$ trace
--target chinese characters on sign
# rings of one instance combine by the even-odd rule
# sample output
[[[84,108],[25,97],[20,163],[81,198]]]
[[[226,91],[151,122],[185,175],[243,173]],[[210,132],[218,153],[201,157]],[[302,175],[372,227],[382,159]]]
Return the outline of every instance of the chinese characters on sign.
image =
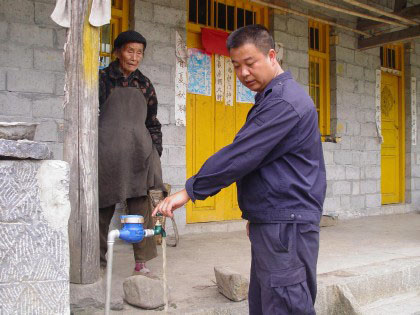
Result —
[[[233,65],[230,59],[231,58],[225,57],[225,104],[231,106],[233,106],[233,102],[234,84],[234,72]]]
[[[186,105],[187,83],[187,66],[188,54],[186,46],[178,32],[176,32],[176,50],[175,89],[175,122],[176,126],[186,126]]]
[[[215,92],[216,100],[217,102],[221,102],[223,101],[224,93],[224,82],[225,78],[224,67],[225,67],[224,56],[219,55],[215,53],[215,81],[216,79],[215,88]]]
[[[416,145],[417,139],[417,110],[416,105],[417,107],[416,92],[416,77],[412,77],[411,80],[411,107],[411,111],[412,127],[411,125],[412,131],[412,145]]]
[[[376,121],[376,125],[378,136],[380,139],[382,144],[383,142],[383,138],[381,130],[381,79],[381,70],[376,70],[376,74],[375,95],[375,102],[376,116],[375,114]]]

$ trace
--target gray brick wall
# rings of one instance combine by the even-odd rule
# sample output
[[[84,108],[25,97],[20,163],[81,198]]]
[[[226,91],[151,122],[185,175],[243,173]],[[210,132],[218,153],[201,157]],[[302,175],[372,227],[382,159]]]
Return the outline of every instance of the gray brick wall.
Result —
[[[49,17],[54,8],[55,0],[1,0],[0,6],[0,121],[35,121],[40,123],[35,136],[35,140],[48,143],[56,159],[62,159],[63,141],[63,119],[64,71],[63,48],[66,35],[66,31],[55,24]]]

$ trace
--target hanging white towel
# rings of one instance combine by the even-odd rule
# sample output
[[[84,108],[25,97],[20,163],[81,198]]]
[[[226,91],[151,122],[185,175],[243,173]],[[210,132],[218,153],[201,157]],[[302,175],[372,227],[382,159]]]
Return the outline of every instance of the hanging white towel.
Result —
[[[111,17],[111,0],[93,0],[90,14],[89,19],[89,21],[92,26],[99,27],[110,23]]]
[[[70,0],[57,0],[55,8],[53,12],[50,17],[57,24],[63,27],[68,28],[70,27],[70,19],[71,5]]]

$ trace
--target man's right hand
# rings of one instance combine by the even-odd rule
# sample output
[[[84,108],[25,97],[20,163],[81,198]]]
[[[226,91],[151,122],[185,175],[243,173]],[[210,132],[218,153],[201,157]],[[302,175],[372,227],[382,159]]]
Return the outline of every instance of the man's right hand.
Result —
[[[152,214],[152,216],[157,216],[155,215],[159,212],[164,216],[169,217],[173,217],[173,211],[181,207],[187,203],[190,199],[185,189],[182,190],[172,195],[167,197],[158,204],[155,208]]]

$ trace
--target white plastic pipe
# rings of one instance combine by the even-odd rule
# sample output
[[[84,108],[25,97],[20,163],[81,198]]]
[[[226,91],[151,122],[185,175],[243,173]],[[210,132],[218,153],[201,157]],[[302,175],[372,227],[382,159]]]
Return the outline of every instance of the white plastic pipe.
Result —
[[[107,266],[106,287],[106,294],[105,311],[105,315],[109,315],[110,310],[111,292],[112,271],[113,255],[113,249],[114,243],[116,238],[118,238],[120,234],[119,230],[113,230],[109,232],[107,242]]]

